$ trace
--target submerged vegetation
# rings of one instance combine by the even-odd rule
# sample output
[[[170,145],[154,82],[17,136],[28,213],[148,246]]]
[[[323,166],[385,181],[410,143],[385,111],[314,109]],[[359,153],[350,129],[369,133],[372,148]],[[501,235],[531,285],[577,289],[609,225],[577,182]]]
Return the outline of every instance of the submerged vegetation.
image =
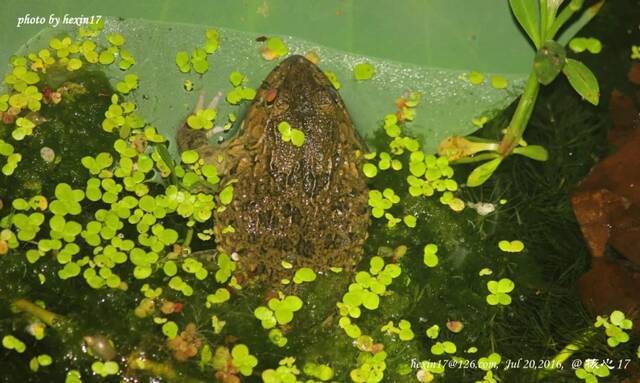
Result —
[[[287,275],[276,287],[254,286],[236,278],[236,256],[213,250],[213,212],[229,205],[240,187],[234,181],[223,184],[215,167],[205,163],[196,151],[184,151],[178,159],[170,156],[168,140],[140,114],[128,96],[144,86],[144,78],[127,72],[113,89],[99,66],[112,64],[125,71],[135,70],[136,59],[126,48],[126,35],[101,33],[101,23],[80,29],[76,37],[62,36],[38,52],[12,59],[12,72],[4,79],[10,93],[1,96],[0,154],[4,157],[0,187],[0,327],[3,381],[87,383],[97,381],[242,382],[309,382],[551,381],[597,381],[625,370],[603,364],[604,358],[637,359],[629,331],[633,323],[619,310],[593,320],[583,311],[572,289],[577,275],[586,268],[587,253],[566,198],[567,192],[588,170],[597,156],[605,154],[606,120],[576,97],[567,83],[560,82],[540,91],[539,102],[529,110],[527,140],[547,146],[549,161],[537,164],[519,158],[504,164],[477,189],[464,182],[465,168],[453,168],[449,158],[422,152],[419,140],[405,134],[424,95],[412,91],[402,95],[382,120],[360,171],[369,179],[368,203],[373,221],[363,260],[353,274],[334,266],[329,272],[294,267],[284,259],[280,265]],[[201,74],[209,69],[206,57],[215,53],[220,42],[216,30],[204,31],[203,46],[176,54],[177,72]],[[252,100],[256,94],[239,72],[233,72],[225,99],[231,106]],[[206,108],[186,118],[190,129],[213,131],[220,117],[214,108]],[[259,54],[267,61],[289,54],[289,49],[280,38],[270,37]],[[284,121],[278,127],[281,139],[297,148],[305,146],[304,133]],[[512,109],[487,122],[478,136],[494,137],[503,127]],[[348,81],[375,80],[375,67],[359,63]],[[506,368],[518,358],[550,362],[537,368]],[[569,360],[599,359],[578,368]],[[493,87],[503,88],[504,78],[491,78]],[[226,124],[234,123],[236,113],[226,116]],[[484,81],[477,72],[468,81]]]

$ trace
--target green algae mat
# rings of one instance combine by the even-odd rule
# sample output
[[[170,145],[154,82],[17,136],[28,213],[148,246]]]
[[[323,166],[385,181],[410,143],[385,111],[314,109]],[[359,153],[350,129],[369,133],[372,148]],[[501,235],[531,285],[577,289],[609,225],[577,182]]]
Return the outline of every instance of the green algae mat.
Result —
[[[533,57],[505,2],[488,8],[474,1],[321,1],[292,7],[290,1],[217,1],[206,4],[191,0],[142,2],[7,2],[0,23],[1,59],[9,63],[0,97],[0,337],[0,382],[288,382],[452,382],[541,381],[575,381],[576,374],[561,363],[572,354],[593,339],[625,338],[629,320],[617,313],[601,320],[613,334],[590,331],[592,324],[581,311],[554,315],[560,306],[575,308],[576,297],[545,275],[554,259],[559,271],[567,254],[587,252],[575,228],[555,230],[572,219],[564,197],[570,167],[573,184],[603,148],[592,139],[604,133],[601,117],[564,88],[555,89],[535,112],[536,141],[548,146],[552,159],[574,151],[583,161],[577,169],[552,160],[547,167],[511,160],[482,188],[470,189],[463,184],[467,171],[434,154],[438,142],[451,135],[467,135],[483,126],[487,134],[507,127],[511,110],[504,111],[521,93]],[[286,277],[270,286],[243,281],[237,255],[215,250],[214,237],[234,232],[234,226],[218,227],[211,222],[247,189],[192,151],[177,153],[175,131],[187,119],[190,129],[211,131],[211,143],[230,143],[264,77],[289,55],[303,55],[316,62],[340,94],[369,152],[358,153],[369,190],[366,200],[372,217],[363,257],[356,270],[295,268],[286,259],[279,263]],[[30,24],[34,17],[62,17],[101,17],[101,23],[89,26]],[[278,137],[293,147],[305,147],[305,136],[284,125]],[[220,92],[220,103],[215,108],[192,111],[200,92],[208,100]],[[564,215],[554,221],[541,215],[557,205]],[[585,376],[604,376],[598,366],[580,371]],[[513,364],[523,358],[535,360],[529,369]],[[584,135],[571,135],[570,126],[584,125]],[[550,126],[547,113],[564,123]],[[530,341],[514,348],[514,339]]]

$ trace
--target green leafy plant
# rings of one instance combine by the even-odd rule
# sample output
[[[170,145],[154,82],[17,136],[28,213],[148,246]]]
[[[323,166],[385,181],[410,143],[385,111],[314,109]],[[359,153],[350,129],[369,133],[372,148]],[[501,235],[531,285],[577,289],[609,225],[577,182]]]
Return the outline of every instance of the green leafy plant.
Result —
[[[546,161],[548,157],[547,149],[538,145],[528,145],[522,138],[536,102],[541,85],[547,85],[554,81],[560,73],[564,74],[576,92],[591,104],[597,105],[599,100],[599,86],[595,75],[580,61],[566,57],[565,47],[581,28],[589,22],[598,12],[603,4],[604,0],[598,2],[588,8],[570,25],[565,24],[582,8],[583,0],[570,0],[561,8],[562,0],[541,0],[537,1],[509,0],[510,6],[516,19],[529,38],[537,52],[533,63],[533,67],[513,116],[500,142],[470,137],[449,137],[441,142],[438,149],[439,153],[457,163],[485,162],[473,170],[468,176],[467,185],[473,187],[483,184],[496,170],[505,158],[512,154],[517,154],[539,161]],[[470,81],[478,84],[478,76],[473,76]]]

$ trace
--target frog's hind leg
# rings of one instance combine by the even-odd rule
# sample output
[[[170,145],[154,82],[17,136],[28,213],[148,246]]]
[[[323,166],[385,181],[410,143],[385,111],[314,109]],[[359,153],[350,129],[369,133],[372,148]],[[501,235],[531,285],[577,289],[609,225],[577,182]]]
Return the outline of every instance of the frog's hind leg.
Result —
[[[199,152],[211,152],[213,148],[205,149],[210,146],[209,139],[212,135],[224,131],[224,128],[220,127],[215,127],[207,131],[199,129],[197,130],[189,127],[186,121],[178,128],[176,138],[179,151],[182,152],[188,150],[196,150]],[[198,98],[193,113],[196,113],[204,108],[204,95],[203,91],[199,91]],[[212,109],[216,108],[222,96],[222,92],[218,92],[213,98],[206,108]]]

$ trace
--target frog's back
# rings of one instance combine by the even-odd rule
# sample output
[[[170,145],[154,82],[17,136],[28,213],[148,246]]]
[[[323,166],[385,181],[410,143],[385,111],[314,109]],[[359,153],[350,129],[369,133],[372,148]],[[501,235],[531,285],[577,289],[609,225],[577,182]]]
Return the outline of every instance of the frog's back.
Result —
[[[284,259],[297,267],[310,267],[317,271],[332,267],[351,268],[360,258],[369,222],[367,203],[368,191],[359,167],[359,155],[363,154],[364,149],[353,128],[347,111],[340,97],[324,74],[313,64],[301,56],[292,56],[281,63],[264,81],[247,113],[240,135],[230,145],[227,151],[235,160],[224,181],[236,178],[234,198],[230,205],[216,215],[216,237],[219,247],[230,253],[236,252],[240,258],[240,264],[247,273],[281,277],[281,263]],[[301,148],[283,140],[277,126],[284,121],[305,134],[305,141]],[[223,233],[222,229],[230,225],[234,231]]]

